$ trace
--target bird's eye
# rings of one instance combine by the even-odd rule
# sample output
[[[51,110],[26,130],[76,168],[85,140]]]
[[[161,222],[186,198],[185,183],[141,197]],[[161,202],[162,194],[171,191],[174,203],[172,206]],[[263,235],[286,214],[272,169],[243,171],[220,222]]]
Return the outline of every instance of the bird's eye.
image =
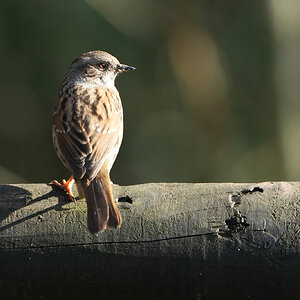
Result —
[[[100,62],[99,67],[101,70],[105,70],[107,66],[105,63],[101,63]]]

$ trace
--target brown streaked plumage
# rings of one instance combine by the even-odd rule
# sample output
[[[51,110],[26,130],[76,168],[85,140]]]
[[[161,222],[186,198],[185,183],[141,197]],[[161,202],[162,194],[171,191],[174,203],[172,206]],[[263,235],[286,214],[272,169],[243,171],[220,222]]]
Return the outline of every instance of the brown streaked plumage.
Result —
[[[85,196],[88,210],[87,217],[89,231],[96,233],[104,230],[107,226],[116,228],[121,225],[121,217],[113,199],[111,184],[109,173],[118,153],[122,141],[123,131],[123,111],[120,96],[114,85],[115,77],[122,72],[135,69],[129,66],[120,64],[116,58],[104,51],[90,51],[73,61],[63,81],[53,115],[53,140],[55,149],[62,162],[70,171],[73,177],[61,184],[54,180],[53,183],[66,190],[72,198],[70,187],[75,180],[80,196]]]

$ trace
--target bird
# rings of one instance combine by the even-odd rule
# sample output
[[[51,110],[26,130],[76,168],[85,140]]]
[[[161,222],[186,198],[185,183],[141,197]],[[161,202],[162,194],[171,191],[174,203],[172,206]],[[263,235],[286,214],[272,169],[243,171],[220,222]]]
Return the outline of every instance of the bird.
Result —
[[[123,110],[120,96],[115,84],[116,75],[135,69],[134,67],[120,63],[118,59],[107,52],[99,50],[84,53],[72,62],[62,82],[54,110],[52,132],[54,148],[59,158],[72,175],[68,181],[64,180],[60,183],[54,179],[51,183],[66,191],[69,198],[74,201],[72,187],[75,181],[80,198],[85,198],[87,206],[87,225],[90,232],[94,234],[104,231],[107,227],[120,228],[122,221],[121,216],[113,198],[110,176],[110,172],[120,148],[123,136]]]

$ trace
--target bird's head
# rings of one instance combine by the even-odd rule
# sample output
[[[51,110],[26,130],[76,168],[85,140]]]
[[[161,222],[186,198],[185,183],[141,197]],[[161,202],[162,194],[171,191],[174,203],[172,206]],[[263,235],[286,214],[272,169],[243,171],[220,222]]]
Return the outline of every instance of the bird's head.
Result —
[[[68,71],[67,75],[69,79],[73,80],[77,83],[110,88],[114,87],[115,78],[119,74],[128,71],[133,70],[136,68],[126,65],[120,63],[117,58],[106,52],[97,50],[85,53],[78,58],[73,61]]]

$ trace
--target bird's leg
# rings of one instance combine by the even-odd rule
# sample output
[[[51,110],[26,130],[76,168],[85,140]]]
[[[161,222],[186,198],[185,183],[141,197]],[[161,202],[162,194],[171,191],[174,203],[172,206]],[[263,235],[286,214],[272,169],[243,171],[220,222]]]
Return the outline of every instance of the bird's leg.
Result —
[[[56,185],[58,187],[64,190],[67,194],[71,201],[74,201],[74,196],[72,192],[72,187],[75,181],[73,175],[67,181],[64,179],[62,180],[62,184],[55,180],[51,181],[50,185],[51,184]]]

